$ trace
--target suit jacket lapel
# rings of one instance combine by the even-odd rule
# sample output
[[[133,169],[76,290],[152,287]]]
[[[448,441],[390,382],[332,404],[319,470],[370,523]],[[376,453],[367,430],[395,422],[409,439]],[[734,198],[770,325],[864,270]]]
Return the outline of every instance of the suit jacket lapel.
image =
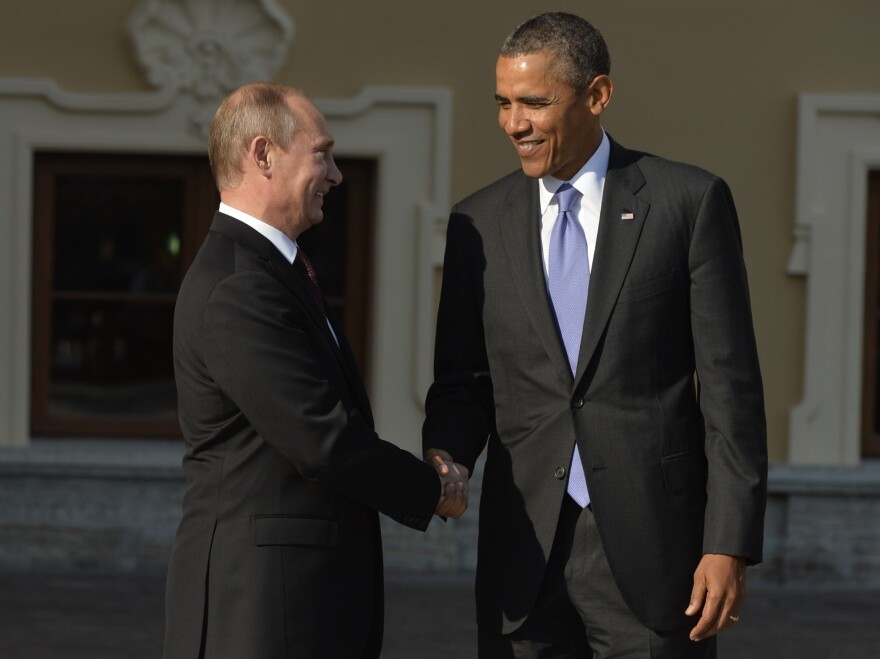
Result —
[[[245,248],[257,254],[295,296],[299,298],[330,347],[349,383],[351,389],[355,394],[360,408],[372,423],[371,410],[355,361],[338,322],[333,318],[334,328],[340,344],[337,344],[330,332],[326,319],[321,313],[306,286],[304,279],[269,240],[245,224],[218,212],[215,216],[211,229],[229,237]]]
[[[245,224],[218,212],[215,216],[211,229],[229,237],[246,249],[257,254],[289,289],[300,299],[316,324],[326,330],[326,322],[307,289],[302,277],[270,241],[258,232]],[[328,340],[332,342],[332,337],[326,332]]]
[[[621,147],[612,141],[609,165],[605,183],[596,245],[590,279],[587,308],[575,382],[580,381],[594,355],[597,346],[611,313],[633,257],[650,205],[635,195],[644,186],[645,180],[637,164],[637,154]]]
[[[369,420],[371,427],[373,422],[370,406],[357,365],[342,329],[341,325],[328,306],[326,310],[327,318],[323,315],[308,290],[303,275],[273,247],[270,262],[281,279],[303,303],[312,319],[319,328],[321,336],[325,339],[348,382],[350,389],[354,393],[358,407]],[[335,339],[328,325],[328,319],[332,326]]]
[[[564,346],[559,335],[551,300],[548,293],[543,263],[540,232],[540,212],[537,182],[523,175],[515,179],[502,207],[499,219],[502,242],[523,308],[548,356],[557,367],[561,378],[570,382],[571,372]]]
[[[331,310],[327,308],[327,318],[322,314],[308,290],[303,275],[296,270],[273,246],[273,254],[270,261],[274,269],[281,279],[303,303],[312,319],[319,328],[321,335],[330,347],[348,382],[350,388],[357,398],[358,407],[371,419],[371,411],[356,364],[338,320],[333,316]],[[328,316],[333,327],[334,337],[328,325]]]

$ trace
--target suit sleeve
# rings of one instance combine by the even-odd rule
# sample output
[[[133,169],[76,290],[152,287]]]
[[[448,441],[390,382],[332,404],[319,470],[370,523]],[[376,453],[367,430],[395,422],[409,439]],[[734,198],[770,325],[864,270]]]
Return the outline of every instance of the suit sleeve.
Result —
[[[494,428],[494,403],[482,320],[483,286],[482,271],[485,266],[481,238],[468,216],[453,209],[448,226],[442,285],[436,332],[434,367],[436,376],[426,398],[426,418],[423,428],[423,450],[434,448],[447,450],[454,460],[464,465],[473,473],[475,463]]]
[[[206,365],[223,392],[240,410],[259,435],[290,461],[305,478],[318,481],[407,525],[422,530],[426,529],[440,496],[440,482],[433,467],[404,450],[378,437],[368,421],[353,405],[346,405],[328,375],[328,365],[318,356],[329,349],[316,343],[315,336],[308,331],[310,321],[304,308],[291,303],[289,291],[268,272],[246,271],[229,276],[215,287],[204,310]]]
[[[726,184],[716,177],[709,185],[698,210],[689,254],[691,318],[701,409],[705,425],[705,449],[708,466],[707,500],[703,552],[743,556],[750,565],[762,561],[764,513],[766,504],[767,454],[763,389],[754,334],[739,226],[731,194]]]

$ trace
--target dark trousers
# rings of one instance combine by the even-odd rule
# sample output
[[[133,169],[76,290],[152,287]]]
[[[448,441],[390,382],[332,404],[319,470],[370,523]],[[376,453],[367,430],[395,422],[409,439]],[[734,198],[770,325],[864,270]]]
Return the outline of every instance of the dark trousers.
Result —
[[[688,638],[689,630],[698,622],[668,633],[659,634],[649,629],[636,619],[623,600],[613,578],[599,538],[593,514],[589,508],[581,510],[569,497],[565,497],[558,527],[543,583],[535,604],[525,623],[512,634],[496,635],[479,632],[479,659],[715,659],[716,643],[714,637],[695,643]]]

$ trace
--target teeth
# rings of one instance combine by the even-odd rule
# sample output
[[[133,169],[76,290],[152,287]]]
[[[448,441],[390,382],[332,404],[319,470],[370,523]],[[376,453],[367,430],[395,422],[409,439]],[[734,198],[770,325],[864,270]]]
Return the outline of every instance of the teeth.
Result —
[[[537,148],[543,141],[537,141],[535,142],[522,142],[515,145],[517,150],[521,152],[528,152]]]

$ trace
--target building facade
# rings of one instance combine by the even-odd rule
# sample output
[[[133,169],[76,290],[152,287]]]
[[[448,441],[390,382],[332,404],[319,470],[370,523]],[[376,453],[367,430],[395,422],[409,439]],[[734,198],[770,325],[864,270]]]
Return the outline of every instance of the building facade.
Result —
[[[0,28],[0,404],[0,566],[83,565],[161,569],[170,547],[182,485],[167,337],[176,281],[194,254],[216,201],[206,174],[205,134],[218,100],[241,83],[266,78],[305,89],[328,118],[347,181],[316,249],[365,372],[381,435],[417,453],[424,398],[431,376],[433,329],[447,213],[454,201],[518,166],[494,118],[494,62],[502,39],[513,26],[537,11],[559,9],[582,13],[603,32],[611,50],[615,93],[604,125],[617,142],[699,165],[727,179],[739,209],[766,394],[771,467],[766,563],[755,572],[773,580],[880,583],[880,322],[880,49],[872,31],[880,22],[880,6],[869,0],[809,4],[796,2],[617,3],[587,7],[577,2],[436,3],[419,6],[397,0],[302,3],[291,0],[129,0],[113,3],[40,1],[4,8]],[[474,563],[476,501],[463,519],[420,535],[386,525],[389,568],[469,571]]]

